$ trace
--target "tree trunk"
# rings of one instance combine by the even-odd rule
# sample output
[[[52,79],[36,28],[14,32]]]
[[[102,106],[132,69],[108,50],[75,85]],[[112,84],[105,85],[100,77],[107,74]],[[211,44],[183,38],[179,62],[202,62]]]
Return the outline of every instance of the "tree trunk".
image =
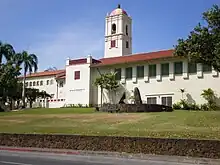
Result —
[[[32,108],[32,103],[33,103],[31,99],[30,101],[30,108]]]
[[[103,98],[102,100],[103,94],[103,88],[101,88],[101,108],[102,106],[102,102]]]
[[[26,93],[25,88],[26,76],[26,72],[24,72],[23,84],[22,97],[22,101],[23,105],[22,105],[24,109],[26,107],[25,98],[25,91]]]

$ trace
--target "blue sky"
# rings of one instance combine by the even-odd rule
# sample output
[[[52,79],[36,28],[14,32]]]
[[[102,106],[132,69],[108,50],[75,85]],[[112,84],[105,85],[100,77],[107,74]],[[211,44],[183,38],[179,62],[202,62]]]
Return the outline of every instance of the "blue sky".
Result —
[[[0,29],[0,40],[11,44],[15,47],[16,51],[27,50],[31,53],[38,55],[39,61],[39,69],[43,70],[50,66],[60,68],[64,68],[66,57],[74,58],[85,57],[89,54],[97,58],[103,57],[104,53],[104,36],[105,18],[106,14],[111,12],[120,3],[122,8],[126,10],[128,14],[132,17],[133,25],[133,53],[154,51],[173,48],[176,43],[178,38],[186,37],[193,28],[200,22],[202,22],[202,13],[213,6],[213,4],[220,4],[220,0],[131,0],[45,0],[0,0],[0,10],[1,14]]]

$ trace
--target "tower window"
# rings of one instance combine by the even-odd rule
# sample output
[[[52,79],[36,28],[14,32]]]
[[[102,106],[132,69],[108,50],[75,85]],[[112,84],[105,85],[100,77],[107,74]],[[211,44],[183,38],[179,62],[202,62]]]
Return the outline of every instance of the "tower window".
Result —
[[[126,41],[126,48],[129,48],[129,43],[130,42]]]
[[[114,41],[113,39],[111,42],[111,48],[114,47],[115,47],[116,43],[115,39]]]
[[[126,25],[126,35],[128,35],[128,25]]]
[[[116,24],[112,24],[112,29],[111,33],[114,34],[116,33]]]
[[[75,71],[75,75],[74,78],[75,80],[79,80],[80,78],[80,71]]]

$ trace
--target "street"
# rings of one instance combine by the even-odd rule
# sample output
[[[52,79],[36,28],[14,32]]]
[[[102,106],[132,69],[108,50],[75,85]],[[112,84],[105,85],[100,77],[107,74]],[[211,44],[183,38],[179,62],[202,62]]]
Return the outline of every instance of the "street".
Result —
[[[94,156],[72,155],[59,154],[45,153],[22,152],[6,151],[0,151],[0,165],[189,165],[198,164],[198,162],[192,163],[169,161],[168,159],[167,161],[161,160],[147,160],[131,159],[121,158],[100,156]],[[206,162],[206,164],[212,164],[214,165],[216,163],[210,163]]]

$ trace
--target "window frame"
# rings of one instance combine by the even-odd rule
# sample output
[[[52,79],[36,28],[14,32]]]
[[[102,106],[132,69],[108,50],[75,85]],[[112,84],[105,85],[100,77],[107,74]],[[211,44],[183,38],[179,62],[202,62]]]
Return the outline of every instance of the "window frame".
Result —
[[[156,77],[157,71],[157,69],[156,64],[150,64],[149,67],[149,72],[148,70],[149,74],[148,72],[149,77]],[[155,70],[155,73],[154,72],[152,72],[151,68],[152,70],[152,66]],[[151,74],[153,73],[155,74]]]
[[[161,104],[166,106],[170,106],[172,107],[173,101],[173,100],[172,96],[162,96],[161,99]],[[169,105],[169,100],[167,99],[172,99],[170,101],[171,101],[170,105]],[[163,103],[163,99],[165,99],[165,104]]]
[[[78,71],[74,71],[74,80],[80,80],[81,76],[81,72],[77,70]]]
[[[169,76],[170,72],[169,72],[170,66],[169,63],[161,63],[161,76],[165,77],[165,76]],[[168,66],[168,69],[167,72],[164,72],[164,68],[163,68],[164,66]],[[166,67],[165,68],[167,69]],[[167,73],[168,72],[168,73]]]
[[[144,78],[144,65],[140,65],[142,66],[137,66],[136,70],[137,68],[137,78]],[[139,72],[139,70],[142,70],[143,68],[143,71]],[[142,72],[143,72],[143,73],[142,74]]]
[[[121,80],[121,75],[122,69],[120,68],[115,68],[116,75],[115,76],[115,80]],[[117,72],[118,71],[120,72]]]
[[[125,78],[128,79],[132,79],[132,73],[133,75],[132,71],[133,73],[133,68],[131,67],[127,67],[125,70]]]
[[[157,97],[155,96],[151,97],[147,97],[147,104],[157,104]],[[152,99],[155,99],[155,101],[152,101]],[[150,101],[149,102],[149,100],[150,100]]]
[[[188,62],[188,73],[191,74],[196,74],[197,72],[197,63],[193,62]],[[193,68],[193,66],[194,66],[194,67]],[[193,70],[194,69],[196,70]]]
[[[183,62],[181,61],[178,61],[174,62],[174,74],[177,75],[182,75],[183,73]],[[178,64],[181,64],[181,68],[180,72],[178,71],[177,73],[177,68]]]

